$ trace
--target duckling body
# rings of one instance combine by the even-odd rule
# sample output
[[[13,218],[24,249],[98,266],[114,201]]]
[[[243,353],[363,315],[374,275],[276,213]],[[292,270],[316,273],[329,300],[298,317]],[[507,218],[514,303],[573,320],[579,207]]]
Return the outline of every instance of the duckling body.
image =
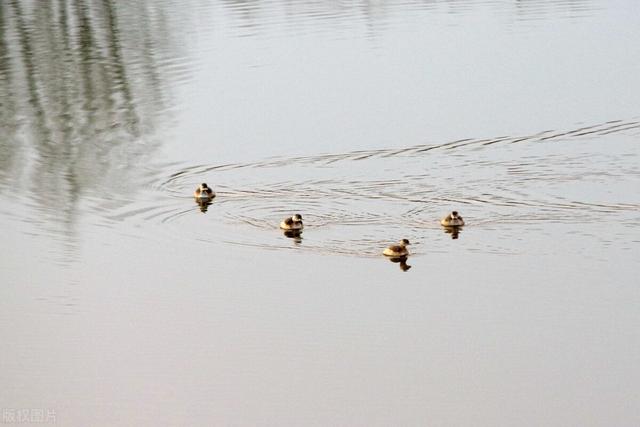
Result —
[[[461,217],[457,211],[452,211],[449,215],[445,216],[440,222],[442,226],[449,227],[453,227],[464,226],[465,224],[463,218]]]
[[[280,224],[280,228],[287,231],[301,231],[304,227],[302,220],[302,215],[296,214],[291,217],[285,218]]]
[[[215,193],[213,191],[206,183],[202,183],[194,192],[194,197],[199,200],[204,201],[208,201],[214,198],[215,197]]]
[[[401,257],[405,257],[409,255],[409,253],[406,246],[410,244],[407,239],[402,239],[398,245],[392,245],[387,248],[383,251],[383,255],[390,257],[394,257],[397,258]]]

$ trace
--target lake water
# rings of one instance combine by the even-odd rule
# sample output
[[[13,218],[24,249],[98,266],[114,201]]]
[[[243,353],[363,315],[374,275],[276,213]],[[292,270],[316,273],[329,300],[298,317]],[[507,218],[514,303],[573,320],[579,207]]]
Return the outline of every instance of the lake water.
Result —
[[[525,426],[632,426],[640,423],[640,4],[634,0],[268,1],[28,1],[8,0],[0,3],[0,226],[4,242],[0,266],[0,408],[3,424],[50,423],[73,426],[158,425]],[[407,263],[393,263],[381,255],[382,249],[404,237],[412,241]],[[295,239],[284,236],[277,223],[294,212],[304,215],[305,231]],[[468,224],[456,234],[442,228],[438,219],[455,208]],[[198,206],[190,194],[203,181],[218,193],[210,206]]]

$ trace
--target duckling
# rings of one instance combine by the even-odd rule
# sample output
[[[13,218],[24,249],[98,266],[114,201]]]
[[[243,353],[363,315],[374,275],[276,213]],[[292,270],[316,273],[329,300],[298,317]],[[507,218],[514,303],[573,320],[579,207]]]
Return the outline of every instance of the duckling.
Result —
[[[457,211],[452,211],[450,214],[445,217],[440,221],[441,225],[447,227],[451,227],[464,226],[465,224],[463,219],[459,214]]]
[[[410,244],[409,240],[403,238],[398,245],[392,245],[387,248],[383,251],[383,255],[397,258],[401,257],[405,257],[409,255],[409,253],[406,246]]]
[[[194,196],[196,199],[203,200],[207,201],[212,199],[215,197],[215,193],[213,191],[206,183],[202,183],[194,192]]]
[[[280,228],[284,230],[299,231],[303,229],[302,216],[298,214],[296,214],[291,217],[284,219],[280,224]]]

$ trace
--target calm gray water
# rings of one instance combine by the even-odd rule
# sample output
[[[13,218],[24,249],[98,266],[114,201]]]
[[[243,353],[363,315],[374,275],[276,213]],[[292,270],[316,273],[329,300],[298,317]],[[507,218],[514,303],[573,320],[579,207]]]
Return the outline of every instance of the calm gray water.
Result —
[[[633,0],[499,0],[332,2],[310,1],[225,1],[7,0],[0,3],[0,231],[4,240],[0,268],[0,408],[3,424],[52,423],[71,426],[158,425],[523,426],[632,426],[640,424],[640,47],[640,4]],[[406,265],[384,259],[381,249],[405,237],[412,241]],[[304,216],[306,229],[298,239],[284,236],[277,223],[297,211]],[[453,209],[459,210],[468,224],[455,235],[442,229],[438,219]],[[200,182],[208,182],[218,194],[211,206],[199,207],[190,196]]]

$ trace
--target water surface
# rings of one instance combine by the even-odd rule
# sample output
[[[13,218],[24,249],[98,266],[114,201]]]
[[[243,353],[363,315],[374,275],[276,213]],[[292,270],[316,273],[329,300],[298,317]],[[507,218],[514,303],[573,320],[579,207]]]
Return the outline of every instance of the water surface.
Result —
[[[639,8],[633,1],[453,1],[315,2],[243,1],[133,2],[64,0],[55,2],[7,1],[0,6],[0,225],[6,248],[0,262],[0,335],[3,341],[0,402],[4,423],[24,423],[19,414],[53,414],[60,425],[636,425],[640,421],[639,318],[640,218],[640,83]],[[403,238],[411,239],[411,255],[404,266],[381,257],[382,248]],[[291,239],[277,228],[281,219],[298,211],[305,217],[305,232]],[[454,234],[440,227],[438,219],[452,209],[460,210],[468,225]],[[209,183],[218,195],[210,206],[197,206],[190,194],[201,181]]]

